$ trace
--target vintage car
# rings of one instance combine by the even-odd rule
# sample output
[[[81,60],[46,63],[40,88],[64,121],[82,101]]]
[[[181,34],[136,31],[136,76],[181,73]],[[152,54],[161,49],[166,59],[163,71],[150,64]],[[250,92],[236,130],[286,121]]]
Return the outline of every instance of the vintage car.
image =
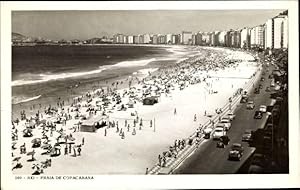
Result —
[[[218,140],[221,136],[225,136],[226,134],[226,132],[224,128],[222,127],[216,127],[214,133],[212,135],[214,140]]]
[[[254,109],[255,106],[254,101],[249,101],[246,106],[247,109],[252,109],[250,110]]]
[[[244,94],[243,96],[242,94],[242,97],[240,101],[240,103],[247,103],[248,99],[248,96]]]
[[[236,115],[232,112],[229,113],[225,116],[222,118],[226,118],[230,119],[230,121],[234,120]]]
[[[255,94],[259,94],[260,93],[260,89],[259,88],[255,88],[254,92]]]
[[[263,115],[264,114],[260,111],[255,111],[254,118],[255,119],[261,119]]]
[[[242,141],[248,141],[246,142],[252,141],[252,134],[253,134],[252,130],[246,130],[242,136]]]
[[[237,143],[234,143],[232,146],[230,152],[229,150],[229,154],[228,159],[231,160],[236,160],[240,161],[243,154],[243,150],[244,150],[241,144]]]
[[[228,136],[226,135],[224,136],[222,136],[220,137],[218,142],[217,143],[217,147],[220,148],[225,148],[226,145],[228,145],[230,140]]]
[[[263,105],[260,105],[259,111],[260,111],[264,113],[266,113],[267,109],[267,106]]]
[[[231,127],[231,124],[229,119],[224,118],[223,117],[219,123],[224,124],[224,128],[227,132]]]

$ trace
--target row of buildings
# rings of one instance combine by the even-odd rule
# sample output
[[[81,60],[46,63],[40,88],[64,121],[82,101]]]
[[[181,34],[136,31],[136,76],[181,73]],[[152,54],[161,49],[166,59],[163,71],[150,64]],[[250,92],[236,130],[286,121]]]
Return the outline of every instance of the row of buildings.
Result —
[[[74,45],[97,44],[176,44],[191,45],[214,46],[218,46],[240,48],[246,48],[244,49],[254,48],[275,49],[288,47],[288,13],[287,10],[274,17],[269,19],[264,24],[252,27],[246,27],[236,30],[205,32],[200,32],[194,33],[190,31],[184,31],[179,34],[149,34],[131,35],[117,34],[110,38],[105,36],[101,38],[94,38],[86,40],[62,40],[56,41],[37,38],[26,37],[17,33],[13,33],[12,38],[12,44],[17,46],[22,45]]]
[[[257,26],[251,27],[246,27],[241,29],[235,30],[224,31],[204,32],[193,33],[189,31],[184,31],[180,34],[151,34],[131,35],[117,34],[113,36],[112,43],[123,44],[175,44],[192,45],[219,46],[241,48],[246,48],[244,49],[253,48],[272,48],[270,49],[287,48],[288,46],[288,15],[286,11],[272,18],[268,19],[266,23]]]

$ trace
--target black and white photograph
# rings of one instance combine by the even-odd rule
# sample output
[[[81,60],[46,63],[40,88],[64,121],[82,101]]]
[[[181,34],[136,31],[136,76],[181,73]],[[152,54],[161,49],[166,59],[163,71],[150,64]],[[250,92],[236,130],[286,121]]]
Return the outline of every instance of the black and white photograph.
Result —
[[[66,182],[73,179],[92,182],[102,176],[112,176],[110,183],[119,183],[113,178],[125,175],[142,176],[144,181],[153,176],[162,179],[167,176],[191,176],[195,179],[215,174],[219,177],[238,176],[264,178],[265,174],[279,174],[286,177],[293,174],[299,177],[299,146],[299,74],[295,73],[299,71],[298,47],[298,37],[297,23],[294,16],[298,14],[298,8],[289,8],[299,3],[294,1],[275,1],[273,6],[261,8],[258,2],[252,2],[252,6],[233,7],[243,2],[214,1],[205,10],[205,2],[187,2],[190,8],[175,7],[175,2],[152,2],[148,2],[149,8],[140,2],[133,8],[135,2],[105,3],[92,6],[74,3],[74,9],[69,3],[47,6],[22,3],[24,8],[1,2],[1,8],[11,18],[6,21],[4,34],[6,43],[1,43],[2,55],[10,62],[1,62],[1,149],[5,148],[5,166],[14,183],[35,181],[44,179],[50,182],[60,176]],[[275,179],[268,175],[270,184]],[[6,184],[8,189],[13,189],[12,184]],[[210,183],[219,183],[210,177]],[[299,184],[294,178],[290,184]],[[217,4],[223,2],[225,9]]]

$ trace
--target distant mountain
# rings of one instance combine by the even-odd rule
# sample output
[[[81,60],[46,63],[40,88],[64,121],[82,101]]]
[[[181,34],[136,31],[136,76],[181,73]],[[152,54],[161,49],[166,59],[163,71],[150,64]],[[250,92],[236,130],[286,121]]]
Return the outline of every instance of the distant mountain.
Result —
[[[12,32],[12,40],[22,40],[27,39],[27,37],[23,35],[18,33]]]

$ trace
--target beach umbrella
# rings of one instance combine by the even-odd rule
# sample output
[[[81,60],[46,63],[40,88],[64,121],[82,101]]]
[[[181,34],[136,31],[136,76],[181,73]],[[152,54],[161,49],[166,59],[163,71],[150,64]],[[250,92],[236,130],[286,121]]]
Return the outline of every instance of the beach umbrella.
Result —
[[[40,138],[36,138],[31,141],[31,142],[35,144],[37,143],[41,143],[41,139]]]
[[[32,131],[32,129],[28,128],[27,128],[22,131],[25,133],[31,133]]]
[[[70,136],[68,136],[68,140],[73,141],[75,141],[75,138]]]
[[[47,149],[51,148],[51,145],[49,144],[45,144],[40,147],[43,149]]]
[[[35,151],[30,151],[32,152],[28,152],[27,155],[29,155],[33,156],[35,153]]]
[[[22,157],[16,157],[12,160],[18,162],[21,158]]]

